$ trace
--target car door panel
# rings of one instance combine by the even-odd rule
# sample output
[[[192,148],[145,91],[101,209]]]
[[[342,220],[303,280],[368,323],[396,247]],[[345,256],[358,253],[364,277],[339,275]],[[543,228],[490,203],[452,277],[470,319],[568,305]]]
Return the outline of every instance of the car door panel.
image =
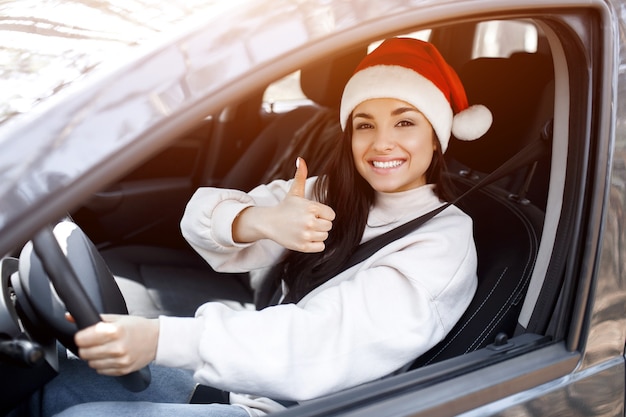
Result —
[[[199,183],[210,135],[211,121],[207,120],[202,126],[174,143],[104,190],[96,193],[79,209],[71,215],[100,248],[123,243],[146,243],[176,246],[182,244],[178,224],[186,204]]]

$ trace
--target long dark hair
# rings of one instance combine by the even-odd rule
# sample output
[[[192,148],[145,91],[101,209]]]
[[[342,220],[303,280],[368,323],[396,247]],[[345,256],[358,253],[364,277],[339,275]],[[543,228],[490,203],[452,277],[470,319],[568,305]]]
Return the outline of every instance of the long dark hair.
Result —
[[[371,186],[359,174],[354,164],[352,150],[352,121],[350,116],[345,131],[323,166],[315,186],[314,192],[317,200],[333,208],[336,215],[331,232],[325,243],[325,251],[318,253],[305,253],[290,251],[283,263],[282,278],[290,289],[285,299],[286,302],[297,302],[314,289],[339,273],[342,266],[359,244],[365,228],[370,209],[374,202],[375,193]],[[435,192],[442,201],[450,201],[452,194],[445,172],[447,169],[439,141],[433,132],[433,139],[436,144],[436,150],[426,174],[427,183],[435,184]]]

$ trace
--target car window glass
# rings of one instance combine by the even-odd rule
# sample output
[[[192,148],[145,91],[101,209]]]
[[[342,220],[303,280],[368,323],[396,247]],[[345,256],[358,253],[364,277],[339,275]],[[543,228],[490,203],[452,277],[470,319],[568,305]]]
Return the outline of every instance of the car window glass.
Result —
[[[281,113],[289,111],[300,106],[312,104],[314,103],[305,96],[300,87],[300,71],[296,71],[276,81],[268,86],[264,94],[263,101],[263,110],[268,113]]]
[[[472,59],[483,57],[507,57],[516,52],[527,52],[532,53],[537,52],[538,38],[537,28],[533,24],[519,21],[513,21],[495,20],[479,23],[476,28],[474,42],[474,47],[472,53]]]

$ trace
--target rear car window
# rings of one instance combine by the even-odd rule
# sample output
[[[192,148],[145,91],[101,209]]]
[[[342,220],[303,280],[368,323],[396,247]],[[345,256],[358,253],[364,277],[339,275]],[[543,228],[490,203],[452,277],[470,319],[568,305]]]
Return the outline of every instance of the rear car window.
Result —
[[[526,52],[533,53],[537,52],[538,42],[538,35],[536,26],[530,23],[518,21],[494,20],[479,23],[476,28],[474,39],[474,47],[472,53],[472,59],[483,57],[507,57],[516,52]]]

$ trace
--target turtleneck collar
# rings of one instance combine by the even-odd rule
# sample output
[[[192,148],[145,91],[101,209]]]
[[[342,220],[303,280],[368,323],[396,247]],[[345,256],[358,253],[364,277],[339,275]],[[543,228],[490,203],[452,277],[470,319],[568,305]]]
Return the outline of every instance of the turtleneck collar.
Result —
[[[374,204],[370,212],[367,223],[368,227],[381,227],[396,223],[401,224],[425,213],[443,204],[439,199],[435,193],[433,184],[428,184],[417,188],[405,191],[392,193],[376,192]]]

